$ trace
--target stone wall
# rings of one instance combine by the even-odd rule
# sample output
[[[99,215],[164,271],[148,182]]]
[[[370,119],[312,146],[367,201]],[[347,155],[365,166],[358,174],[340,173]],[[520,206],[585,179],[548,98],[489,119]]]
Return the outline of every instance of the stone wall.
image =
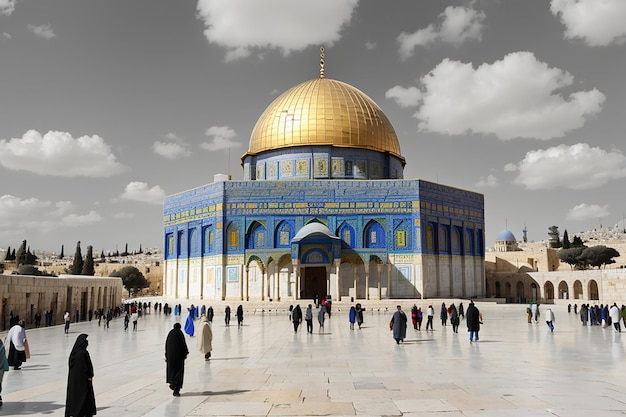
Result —
[[[47,277],[16,275],[0,275],[0,296],[2,300],[0,307],[0,324],[5,331],[9,325],[9,318],[11,314],[16,315],[25,320],[28,327],[32,327],[35,315],[39,312],[42,316],[41,326],[45,325],[45,312],[51,310],[53,314],[52,324],[61,324],[64,311],[70,311],[73,321],[86,319],[90,310],[113,307],[121,304],[123,290],[121,278],[79,276],[63,275],[59,277]]]

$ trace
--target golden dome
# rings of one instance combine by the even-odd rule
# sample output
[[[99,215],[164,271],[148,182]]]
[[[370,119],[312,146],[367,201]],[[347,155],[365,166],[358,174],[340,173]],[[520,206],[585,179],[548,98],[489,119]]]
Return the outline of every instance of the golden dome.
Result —
[[[392,125],[386,116],[374,101],[355,87],[340,81],[322,77],[302,83],[286,91],[272,102],[258,120],[252,132],[248,152],[241,158],[271,150],[292,147],[318,145],[331,145],[337,147],[357,148],[389,153],[401,159],[404,165],[404,159],[401,155],[399,143]]]

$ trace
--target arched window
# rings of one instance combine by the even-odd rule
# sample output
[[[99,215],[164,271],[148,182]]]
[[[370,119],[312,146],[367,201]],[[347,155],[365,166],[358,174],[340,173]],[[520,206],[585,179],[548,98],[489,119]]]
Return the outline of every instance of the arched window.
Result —
[[[469,228],[466,228],[465,233],[465,254],[469,255],[473,255],[474,253],[474,233],[473,229]]]
[[[439,251],[445,253],[449,253],[450,250],[449,247],[450,242],[449,237],[450,234],[449,229],[450,231],[449,226],[443,225],[442,224],[439,228]]]
[[[247,238],[246,249],[262,248],[266,246],[267,231],[265,226],[258,222],[253,222],[249,228],[249,232]]]
[[[213,227],[214,226],[210,225],[209,226],[205,226],[203,229],[203,253],[207,254],[212,253],[214,249],[213,246],[214,233],[213,232]]]
[[[174,251],[175,245],[173,233],[168,233],[166,236],[166,243],[167,247],[166,252],[168,256],[172,256],[174,255]]]
[[[177,240],[177,255],[180,256],[184,254],[185,248],[186,246],[185,231],[181,230],[178,231]]]
[[[460,254],[462,253],[461,248],[461,236],[462,230],[458,227],[453,227],[452,230],[452,237],[451,241],[452,247],[452,252],[455,254]]]
[[[355,229],[351,225],[346,222],[343,222],[340,227],[338,232],[338,236],[342,239],[345,244],[352,248],[356,247],[356,236]]]
[[[189,252],[191,254],[196,254],[198,253],[200,248],[200,244],[199,235],[196,228],[191,228],[189,231],[189,245],[190,243]]]
[[[281,221],[277,226],[275,230],[275,234],[274,243],[275,248],[289,248],[292,239],[294,235],[293,230],[290,224],[285,221]]]
[[[372,220],[366,226],[363,239],[365,248],[385,248],[385,233],[384,229],[380,223],[376,221]]]
[[[229,249],[234,250],[238,250],[240,245],[239,242],[239,227],[234,223],[230,223],[227,229],[227,245]]]

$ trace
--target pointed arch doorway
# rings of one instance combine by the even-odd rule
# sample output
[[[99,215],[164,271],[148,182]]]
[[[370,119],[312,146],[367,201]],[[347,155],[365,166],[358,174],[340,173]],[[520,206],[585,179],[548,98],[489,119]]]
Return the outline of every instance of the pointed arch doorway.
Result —
[[[326,266],[307,266],[302,269],[304,273],[302,279],[303,283],[301,299],[313,299],[317,296],[320,299],[327,295],[327,285]]]

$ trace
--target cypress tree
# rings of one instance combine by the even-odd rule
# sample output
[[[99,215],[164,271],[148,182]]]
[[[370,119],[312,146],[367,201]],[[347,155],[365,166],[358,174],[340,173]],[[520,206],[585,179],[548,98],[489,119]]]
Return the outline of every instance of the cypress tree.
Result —
[[[64,245],[62,245],[61,251],[59,257],[59,259],[63,259],[64,257]]]
[[[82,256],[80,245],[80,241],[78,241],[76,246],[76,250],[74,256],[73,262],[69,272],[73,275],[80,275],[82,272],[84,262]]]
[[[87,253],[85,257],[84,263],[82,268],[81,275],[86,275],[93,276],[95,273],[94,261],[93,256],[93,250],[92,246],[88,246],[87,249]]]
[[[14,254],[14,259],[12,259],[16,261],[16,266],[18,266],[25,263],[26,251],[26,245],[27,241],[25,240],[24,240],[18,249],[15,255]]]
[[[9,245],[7,248],[7,250],[5,255],[5,259],[3,260],[10,261],[11,259],[11,249]]]

